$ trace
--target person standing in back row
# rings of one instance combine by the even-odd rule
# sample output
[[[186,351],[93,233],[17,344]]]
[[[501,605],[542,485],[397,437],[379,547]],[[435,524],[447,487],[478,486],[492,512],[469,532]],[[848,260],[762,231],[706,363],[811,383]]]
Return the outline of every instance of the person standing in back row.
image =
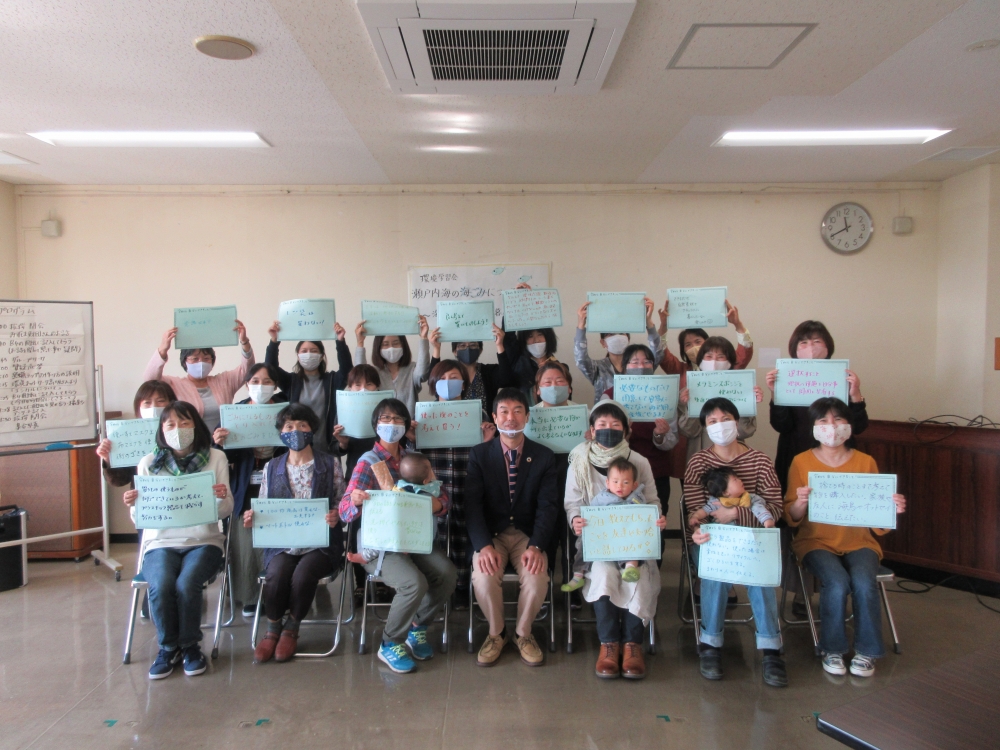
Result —
[[[626,333],[600,333],[601,346],[609,352],[604,359],[593,361],[589,355],[587,339],[587,308],[592,303],[586,302],[578,309],[578,324],[574,344],[574,353],[577,366],[588,380],[594,385],[595,401],[600,399],[601,395],[614,386],[614,374],[624,374],[622,356],[630,342],[630,335]],[[653,324],[652,317],[654,302],[646,296],[645,301],[647,331],[649,346],[657,359],[660,355],[661,339]]]
[[[405,336],[374,336],[372,362],[381,379],[380,390],[393,390],[397,399],[406,405],[410,419],[414,417],[416,398],[430,373],[430,352],[428,338],[429,330],[426,318],[423,314],[419,318],[419,335],[416,362],[412,360],[409,344]],[[354,365],[367,365],[364,345],[366,337],[365,321],[361,321],[356,327],[357,346],[354,357]]]

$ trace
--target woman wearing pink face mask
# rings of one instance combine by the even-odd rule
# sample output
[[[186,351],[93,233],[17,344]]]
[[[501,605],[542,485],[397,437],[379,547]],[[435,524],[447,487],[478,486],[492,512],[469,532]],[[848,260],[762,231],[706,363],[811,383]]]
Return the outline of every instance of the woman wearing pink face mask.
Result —
[[[784,497],[784,517],[790,526],[798,529],[791,545],[798,559],[821,582],[820,599],[820,645],[824,654],[823,669],[837,676],[848,672],[842,657],[850,647],[845,626],[847,595],[851,594],[854,617],[854,655],[849,668],[852,675],[869,678],[874,672],[874,661],[884,655],[881,627],[881,600],[876,578],[883,552],[875,537],[888,533],[888,529],[872,529],[811,522],[808,518],[808,506],[811,489],[808,485],[810,472],[879,473],[873,457],[848,447],[854,411],[837,398],[821,398],[808,407],[808,417],[812,425],[814,447],[796,456],[791,464],[787,491]],[[903,495],[896,493],[893,497],[897,514],[904,512],[906,503]]]
[[[678,427],[680,434],[686,438],[686,459],[689,460],[696,453],[717,443],[712,438],[701,422],[700,415],[692,415],[688,413],[689,389],[685,386],[679,391],[678,408]],[[738,369],[738,355],[731,342],[726,338],[715,336],[706,339],[700,348],[695,360],[696,367],[701,371],[719,371]],[[736,424],[736,439],[742,441],[756,433],[756,417],[740,417]],[[763,402],[763,390],[756,385],[754,389],[757,403]]]
[[[772,370],[766,374],[766,383],[772,394],[770,409],[770,424],[779,434],[775,463],[776,470],[784,493],[788,485],[788,473],[793,457],[813,447],[813,421],[809,417],[809,407],[776,406],[773,401],[773,395],[777,370]],[[789,341],[789,357],[800,359],[830,359],[834,352],[834,341],[823,322],[807,320],[796,327]],[[860,391],[860,382],[856,374],[849,370],[847,374],[849,389],[849,405],[854,436],[860,434],[869,426],[865,400]],[[853,447],[853,443],[849,443],[847,447]]]

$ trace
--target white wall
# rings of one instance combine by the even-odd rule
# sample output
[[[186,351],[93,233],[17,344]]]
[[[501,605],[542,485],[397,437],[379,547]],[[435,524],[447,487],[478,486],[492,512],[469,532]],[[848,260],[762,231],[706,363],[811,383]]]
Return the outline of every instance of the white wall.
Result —
[[[18,297],[18,261],[16,207],[15,189],[13,185],[0,181],[0,299],[4,298],[9,299]]]
[[[63,236],[55,240],[25,233],[25,298],[94,300],[97,357],[105,369],[109,408],[128,411],[144,366],[171,320],[174,306],[236,304],[259,357],[263,356],[267,327],[284,298],[335,296],[341,324],[353,329],[363,297],[405,302],[409,264],[552,262],[552,282],[562,293],[566,326],[559,332],[559,358],[571,363],[575,312],[589,290],[644,290],[661,302],[668,286],[726,285],[758,347],[785,348],[793,326],[807,318],[823,319],[836,337],[837,355],[849,358],[860,376],[873,418],[900,419],[937,414],[938,393],[929,364],[935,360],[938,281],[937,239],[939,194],[935,186],[913,185],[899,189],[749,186],[694,189],[690,192],[528,187],[484,194],[448,189],[383,189],[334,191],[259,189],[115,189],[29,186],[20,188],[23,225],[36,228],[52,209],[63,222]],[[869,247],[856,257],[842,257],[828,250],[818,236],[824,211],[842,200],[858,200],[872,213],[877,231]],[[900,238],[890,233],[891,218],[903,209],[915,218],[916,232]],[[754,445],[773,454],[776,438],[767,423],[766,404]],[[592,400],[592,389],[574,368],[577,400]],[[219,368],[236,365],[236,350],[221,350]],[[286,345],[282,359],[289,366],[292,350]],[[591,354],[603,352],[591,336]],[[173,357],[167,372],[181,372]]]

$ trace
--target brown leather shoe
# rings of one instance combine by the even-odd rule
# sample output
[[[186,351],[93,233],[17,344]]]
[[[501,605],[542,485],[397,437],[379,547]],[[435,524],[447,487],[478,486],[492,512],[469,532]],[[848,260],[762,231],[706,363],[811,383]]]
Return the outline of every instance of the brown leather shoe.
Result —
[[[284,662],[293,658],[296,651],[298,632],[287,630],[282,630],[275,652],[275,660],[278,662]]]
[[[256,647],[254,653],[254,661],[257,663],[263,663],[271,660],[274,655],[276,647],[279,641],[279,634],[268,630]]]
[[[645,676],[644,658],[641,644],[635,643],[625,643],[623,648],[622,671],[622,675],[627,679],[643,679]]]
[[[619,677],[620,672],[619,667],[619,654],[620,648],[618,642],[614,643],[602,643],[595,669],[596,674],[599,678],[606,679],[611,679]]]

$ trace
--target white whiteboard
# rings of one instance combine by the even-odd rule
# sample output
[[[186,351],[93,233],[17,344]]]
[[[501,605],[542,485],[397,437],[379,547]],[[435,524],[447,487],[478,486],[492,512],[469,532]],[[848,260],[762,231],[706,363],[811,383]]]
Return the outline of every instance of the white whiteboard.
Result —
[[[58,302],[11,300],[0,300],[0,447],[62,441],[95,439],[98,433],[93,336],[93,311],[91,302]]]
[[[438,300],[460,299],[479,300],[491,299],[494,303],[495,323],[499,325],[503,316],[502,294],[503,289],[514,289],[521,282],[527,283],[534,288],[549,287],[550,263],[507,265],[494,264],[438,266],[418,266],[409,268],[409,304],[417,307],[423,315],[427,316],[430,328],[436,327],[436,304]]]

